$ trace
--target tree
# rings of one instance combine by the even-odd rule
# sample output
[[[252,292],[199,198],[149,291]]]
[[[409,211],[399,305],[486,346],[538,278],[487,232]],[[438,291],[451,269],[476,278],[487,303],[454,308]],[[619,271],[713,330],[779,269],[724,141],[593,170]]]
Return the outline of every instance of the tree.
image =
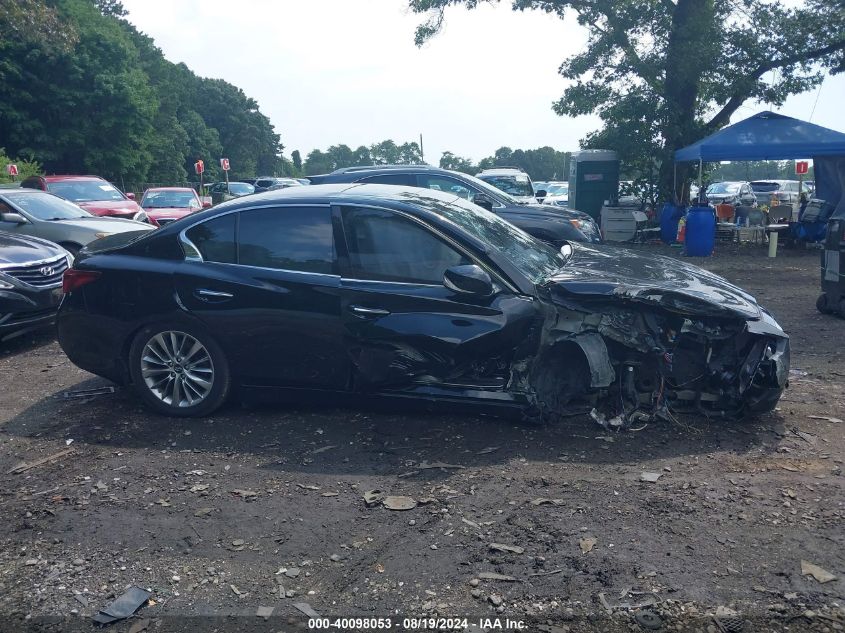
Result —
[[[512,0],[513,10],[537,9],[564,19],[574,17],[589,33],[586,49],[564,61],[559,72],[572,83],[553,107],[559,115],[599,114],[604,124],[603,129],[586,137],[582,145],[592,147],[601,144],[620,153],[622,160],[637,162],[642,167],[658,165],[663,195],[672,195],[672,162],[674,151],[725,126],[739,107],[750,99],[780,106],[788,96],[817,87],[827,72],[845,72],[845,15],[840,2],[805,0],[804,6],[793,8],[765,0]],[[417,28],[416,41],[419,46],[442,28],[446,8],[455,4],[474,9],[479,0],[408,0],[413,12],[430,14],[428,20]],[[682,166],[678,173],[683,181],[688,166]]]
[[[291,155],[292,163],[295,175],[301,175],[303,166],[301,155],[299,150],[294,150]]]
[[[452,170],[474,175],[478,172],[478,167],[469,159],[458,156],[449,151],[444,151],[439,162],[440,168]]]
[[[45,49],[67,51],[77,42],[76,30],[63,23],[56,9],[41,0],[0,0],[0,31],[3,35],[4,40],[33,44]],[[3,52],[4,46],[0,42],[0,52]],[[2,79],[2,71],[0,71],[0,79]]]

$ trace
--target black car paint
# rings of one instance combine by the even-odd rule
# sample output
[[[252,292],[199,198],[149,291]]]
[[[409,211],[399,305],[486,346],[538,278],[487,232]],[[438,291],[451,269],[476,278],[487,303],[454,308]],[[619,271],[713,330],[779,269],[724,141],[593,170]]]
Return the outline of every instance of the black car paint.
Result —
[[[571,220],[588,220],[592,223],[593,219],[587,214],[553,205],[531,204],[513,204],[496,192],[494,187],[490,185],[492,190],[483,194],[494,202],[493,212],[540,240],[559,247],[566,241],[601,242],[601,236],[598,232],[592,236],[587,236],[571,223]],[[423,166],[392,167],[386,168],[377,166],[370,169],[338,170],[329,174],[308,176],[313,185],[339,183],[372,182],[378,185],[381,178],[405,178],[403,185],[425,187],[425,178],[432,176],[453,179],[455,183],[471,189],[477,188],[475,184],[468,180],[459,172]]]
[[[561,271],[534,285],[495,249],[456,228],[422,203],[436,192],[377,185],[337,185],[294,188],[233,201],[175,222],[139,239],[113,235],[110,249],[81,253],[77,268],[100,271],[102,278],[65,297],[58,322],[59,342],[71,360],[80,367],[120,383],[128,383],[127,350],[136,332],[151,324],[198,326],[212,335],[227,354],[239,387],[371,394],[517,406],[543,413],[561,414],[573,407],[583,411],[582,393],[565,393],[568,382],[609,403],[621,401],[628,371],[631,383],[629,411],[647,407],[656,387],[649,379],[678,385],[675,405],[698,409],[709,404],[731,413],[772,408],[786,384],[789,339],[747,294],[718,277],[694,267],[589,245],[564,245],[572,253]],[[283,204],[332,206],[337,244],[337,274],[325,275],[194,261],[177,256],[179,233],[197,223],[227,213]],[[409,215],[458,244],[492,275],[498,291],[489,296],[464,295],[436,285],[347,279],[348,259],[339,213],[340,205],[364,205]],[[204,289],[233,295],[232,301],[211,302],[197,291]],[[707,378],[689,383],[690,373],[680,361],[688,357],[696,372],[704,367]],[[740,397],[752,388],[757,390],[747,408]]]
[[[46,240],[4,232],[0,232],[0,281],[13,286],[9,288],[0,287],[0,341],[53,323],[61,298],[61,273],[67,266],[67,251]],[[46,284],[40,281],[28,283],[24,280],[44,278]],[[43,276],[42,270],[52,269],[47,278]]]

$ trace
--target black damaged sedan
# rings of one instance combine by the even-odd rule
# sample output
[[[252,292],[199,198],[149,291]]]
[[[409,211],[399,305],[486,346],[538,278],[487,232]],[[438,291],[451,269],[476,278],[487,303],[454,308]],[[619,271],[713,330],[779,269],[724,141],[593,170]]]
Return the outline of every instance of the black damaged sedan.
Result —
[[[691,410],[713,415],[735,416],[772,410],[786,385],[789,362],[789,337],[752,297],[718,276],[682,262],[611,247],[574,243],[557,250],[457,195],[415,188],[344,184],[293,188],[251,196],[184,218],[154,232],[109,236],[84,249],[63,282],[66,294],[57,320],[60,345],[75,365],[119,383],[132,385],[144,402],[161,413],[180,416],[210,414],[234,393],[307,394],[328,402],[350,394],[516,408],[542,420],[590,410],[597,419],[623,425]]]

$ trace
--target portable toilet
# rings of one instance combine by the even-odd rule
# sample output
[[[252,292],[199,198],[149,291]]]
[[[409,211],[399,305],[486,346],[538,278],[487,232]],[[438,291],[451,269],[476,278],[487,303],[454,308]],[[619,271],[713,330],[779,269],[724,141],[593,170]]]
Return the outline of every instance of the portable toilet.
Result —
[[[587,213],[597,220],[605,200],[618,200],[620,162],[615,151],[595,149],[573,152],[570,163],[568,208]]]

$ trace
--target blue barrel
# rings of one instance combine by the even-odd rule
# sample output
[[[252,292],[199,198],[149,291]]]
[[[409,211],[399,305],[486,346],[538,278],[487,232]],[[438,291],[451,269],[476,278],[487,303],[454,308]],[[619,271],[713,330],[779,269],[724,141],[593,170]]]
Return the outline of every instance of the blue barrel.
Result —
[[[679,220],[685,214],[685,208],[674,205],[670,203],[665,203],[662,209],[660,217],[661,233],[661,240],[667,244],[674,244],[677,238]]]
[[[686,252],[688,256],[706,257],[710,256],[714,250],[715,242],[716,223],[714,209],[708,206],[695,206],[690,208],[687,214],[686,231]]]

